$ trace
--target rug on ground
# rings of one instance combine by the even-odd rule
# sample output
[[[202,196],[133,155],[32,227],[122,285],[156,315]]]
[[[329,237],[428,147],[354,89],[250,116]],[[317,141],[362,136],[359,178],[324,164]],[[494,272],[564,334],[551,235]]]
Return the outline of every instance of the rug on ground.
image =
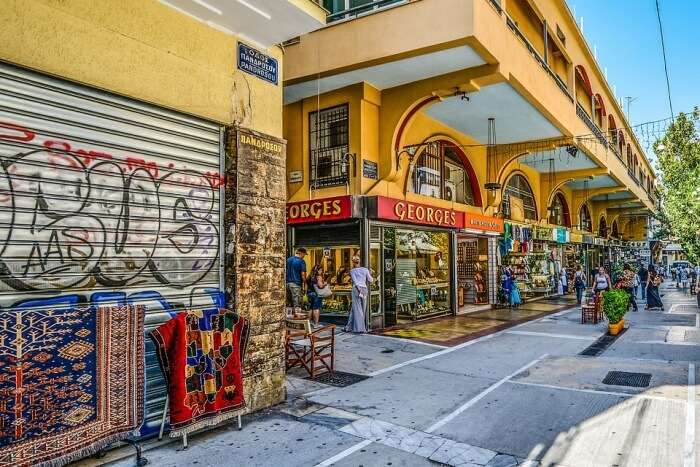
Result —
[[[131,436],[143,420],[144,335],[142,307],[118,306],[54,309],[34,309],[2,311],[0,315],[0,466],[59,466],[92,454],[112,443]]]
[[[208,310],[190,310],[179,314],[149,334],[156,345],[158,358],[168,386],[171,436],[175,437],[208,426],[217,424],[238,414],[245,405],[243,394],[242,365],[249,334],[249,327],[246,320],[233,311],[224,309]]]

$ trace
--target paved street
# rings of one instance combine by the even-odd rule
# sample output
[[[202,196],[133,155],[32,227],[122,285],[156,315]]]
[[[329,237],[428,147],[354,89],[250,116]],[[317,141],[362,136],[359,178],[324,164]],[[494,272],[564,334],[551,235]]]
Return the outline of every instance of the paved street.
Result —
[[[177,441],[152,445],[146,455],[154,466],[195,465],[282,465],[395,466],[446,465],[503,467],[516,465],[567,466],[700,466],[694,448],[700,439],[695,421],[700,413],[696,400],[700,391],[694,383],[700,377],[696,363],[700,356],[700,314],[690,298],[668,288],[665,293],[666,312],[628,313],[629,330],[597,358],[578,355],[606,331],[606,324],[580,325],[578,311],[570,309],[451,347],[444,347],[384,336],[342,334],[339,339],[338,370],[367,375],[367,379],[344,388],[334,388],[290,375],[287,402],[270,410],[244,418],[244,431],[225,428],[190,437],[190,447],[184,451]],[[612,370],[652,374],[648,388],[639,388],[602,384],[607,373]],[[127,458],[113,464],[120,467],[134,464]],[[103,463],[128,451],[111,452]],[[96,464],[94,459],[82,465]]]

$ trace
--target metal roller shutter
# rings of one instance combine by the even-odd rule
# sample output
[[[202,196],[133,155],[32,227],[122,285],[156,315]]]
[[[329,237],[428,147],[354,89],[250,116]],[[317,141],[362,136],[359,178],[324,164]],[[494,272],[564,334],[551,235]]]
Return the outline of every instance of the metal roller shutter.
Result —
[[[207,308],[217,305],[223,285],[220,232],[221,224],[223,129],[217,124],[0,63],[0,280],[0,312],[19,307],[54,307],[111,302],[142,303],[147,309],[146,330],[151,330],[185,307]],[[153,432],[164,407],[165,389],[151,342],[147,340],[146,373],[146,424],[142,433]]]

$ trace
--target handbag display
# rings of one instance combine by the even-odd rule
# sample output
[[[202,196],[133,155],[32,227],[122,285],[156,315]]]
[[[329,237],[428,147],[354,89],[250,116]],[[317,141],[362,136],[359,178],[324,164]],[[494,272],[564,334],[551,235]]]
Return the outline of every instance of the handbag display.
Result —
[[[331,289],[327,283],[324,287],[320,288],[315,285],[314,284],[314,289],[316,293],[319,297],[324,298],[330,297],[333,293]]]

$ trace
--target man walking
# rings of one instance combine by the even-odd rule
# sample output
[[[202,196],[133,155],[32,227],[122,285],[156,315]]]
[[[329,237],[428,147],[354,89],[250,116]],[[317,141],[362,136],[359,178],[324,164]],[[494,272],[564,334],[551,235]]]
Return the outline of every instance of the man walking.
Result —
[[[648,277],[648,271],[644,265],[645,264],[642,264],[638,272],[639,280],[641,285],[640,290],[641,288],[641,297],[642,301],[646,301],[646,284]]]
[[[307,253],[306,248],[298,248],[295,255],[288,258],[286,264],[286,289],[288,306],[293,307],[293,311],[297,311],[301,308],[303,293],[303,289],[306,284],[306,264],[303,259]]]

